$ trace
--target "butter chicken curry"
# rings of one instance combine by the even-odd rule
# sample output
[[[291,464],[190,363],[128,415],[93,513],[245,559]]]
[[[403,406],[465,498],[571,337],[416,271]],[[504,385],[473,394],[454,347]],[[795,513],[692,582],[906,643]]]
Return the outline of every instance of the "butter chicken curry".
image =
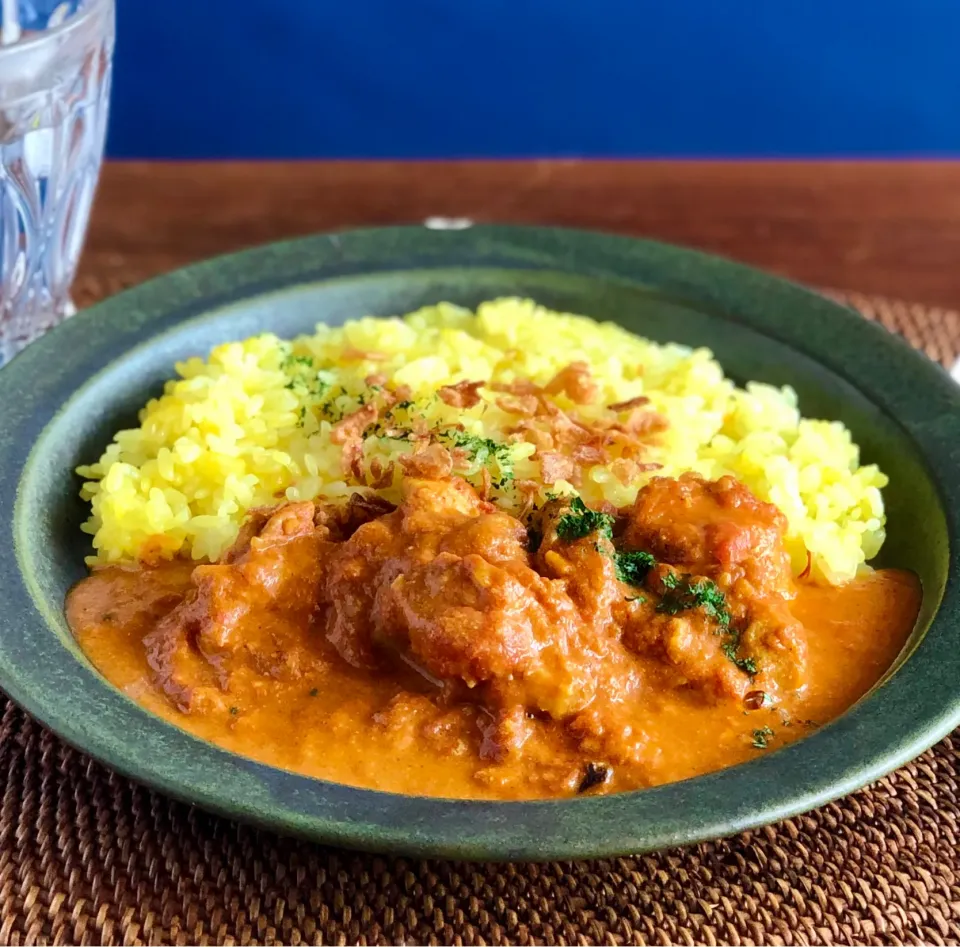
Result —
[[[215,564],[180,562],[100,567],[71,591],[67,605],[69,621],[86,653],[105,676],[137,701],[198,736],[265,763],[338,782],[410,794],[509,799],[615,792],[670,782],[741,762],[796,739],[846,710],[880,678],[904,645],[918,612],[921,591],[913,574],[890,570],[868,572],[841,587],[822,587],[792,575],[783,543],[785,517],[730,476],[713,482],[691,475],[652,480],[629,509],[592,510],[575,497],[557,497],[519,519],[500,510],[456,476],[405,480],[399,507],[356,493],[345,506],[301,501],[253,511],[234,546]]]

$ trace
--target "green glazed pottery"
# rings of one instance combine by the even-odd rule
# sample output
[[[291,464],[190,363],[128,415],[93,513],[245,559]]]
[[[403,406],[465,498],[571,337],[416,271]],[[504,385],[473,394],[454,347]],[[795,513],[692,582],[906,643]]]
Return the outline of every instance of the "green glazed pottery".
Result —
[[[952,549],[960,538],[960,391],[945,372],[883,329],[802,288],[731,262],[656,243],[559,229],[487,227],[445,232],[411,227],[316,236],[205,262],[144,284],[81,313],[29,347],[0,373],[0,688],[62,738],[136,780],[209,810],[284,832],[355,847],[477,859],[558,859],[636,852],[720,836],[802,812],[851,791],[908,761],[960,723],[960,566]],[[806,739],[734,768],[667,786],[614,796],[538,802],[497,803],[406,797],[337,785],[270,768],[206,744],[150,714],[106,683],[89,665],[72,640],[62,612],[65,593],[83,574],[88,538],[78,529],[86,514],[74,468],[97,457],[116,429],[136,423],[138,408],[161,391],[177,360],[266,329],[285,337],[357,316],[399,314],[442,299],[469,306],[502,295],[529,296],[551,308],[612,320],[654,340],[709,346],[735,381],[754,379],[796,388],[804,415],[839,419],[851,428],[866,462],[878,462],[887,473],[888,538],[879,564],[913,569],[923,582],[923,604],[915,632],[892,672],[850,712]]]

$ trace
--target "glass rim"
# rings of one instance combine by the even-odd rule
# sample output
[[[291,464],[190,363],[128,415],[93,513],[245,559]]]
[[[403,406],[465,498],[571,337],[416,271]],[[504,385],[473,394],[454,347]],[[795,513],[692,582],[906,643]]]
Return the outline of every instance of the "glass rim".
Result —
[[[69,17],[62,23],[51,29],[39,31],[31,35],[18,39],[15,43],[5,44],[0,43],[0,58],[32,48],[41,46],[45,43],[70,34],[81,29],[94,15],[104,9],[114,7],[114,0],[86,0],[83,6],[73,15]]]

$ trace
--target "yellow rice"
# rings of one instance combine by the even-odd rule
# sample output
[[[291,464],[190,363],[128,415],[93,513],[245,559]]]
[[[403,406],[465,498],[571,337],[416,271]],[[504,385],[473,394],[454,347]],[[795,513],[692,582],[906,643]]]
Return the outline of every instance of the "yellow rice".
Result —
[[[836,584],[853,576],[879,549],[885,536],[882,490],[888,479],[875,465],[860,466],[858,449],[841,423],[800,418],[795,391],[754,382],[737,389],[708,350],[651,343],[614,324],[549,311],[531,301],[507,298],[484,303],[474,312],[448,304],[432,306],[400,318],[363,318],[288,342],[266,334],[216,347],[207,361],[194,357],[176,366],[178,377],[141,411],[139,428],[119,432],[97,463],[78,469],[93,512],[83,528],[93,536],[92,564],[135,559],[146,547],[169,556],[216,557],[234,538],[247,509],[288,499],[343,498],[355,490],[341,471],[341,448],[330,441],[331,422],[312,409],[320,396],[336,417],[354,411],[371,392],[364,379],[377,372],[413,389],[411,410],[438,430],[461,422],[469,434],[506,444],[506,429],[517,421],[494,404],[496,393],[481,388],[482,403],[464,411],[447,405],[435,395],[437,388],[463,380],[510,381],[524,377],[543,385],[574,360],[587,361],[602,394],[595,404],[578,406],[558,395],[562,408],[588,421],[601,415],[609,404],[644,395],[671,424],[644,458],[664,465],[624,486],[603,464],[586,469],[578,491],[587,503],[629,504],[649,477],[694,470],[712,479],[730,473],[783,511],[789,523],[788,545],[796,572],[804,570],[810,552],[814,576]],[[521,441],[496,454],[517,479],[541,480],[534,445]],[[364,443],[366,463],[376,456],[386,464],[412,448],[405,442],[370,435]],[[521,498],[506,479],[494,497],[503,507],[516,509]],[[357,353],[381,353],[382,360],[357,359]],[[397,483],[380,492],[395,499]],[[574,490],[564,482],[547,489]]]

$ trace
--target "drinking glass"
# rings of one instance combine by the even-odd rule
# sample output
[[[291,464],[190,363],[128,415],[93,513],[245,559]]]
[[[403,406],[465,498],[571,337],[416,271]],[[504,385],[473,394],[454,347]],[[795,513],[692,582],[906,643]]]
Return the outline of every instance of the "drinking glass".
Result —
[[[107,117],[114,34],[114,0],[3,0],[0,24],[0,365],[36,336],[74,312],[69,293],[83,244],[102,159]]]

